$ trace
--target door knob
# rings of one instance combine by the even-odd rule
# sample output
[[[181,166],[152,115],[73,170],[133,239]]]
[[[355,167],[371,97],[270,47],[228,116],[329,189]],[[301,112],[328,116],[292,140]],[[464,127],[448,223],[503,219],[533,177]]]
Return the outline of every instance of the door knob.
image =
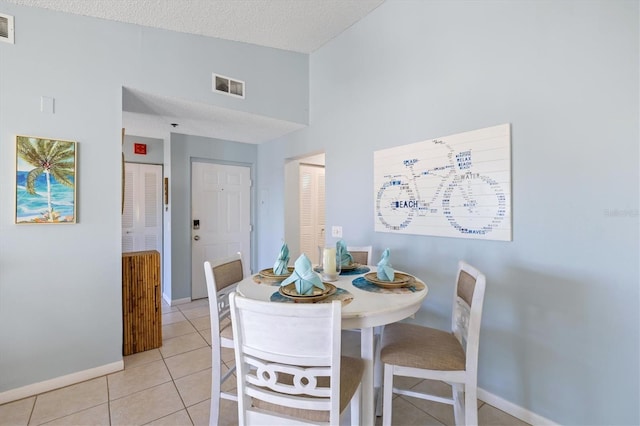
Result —
[[[194,240],[197,241],[201,238],[197,235],[195,237],[194,235]]]

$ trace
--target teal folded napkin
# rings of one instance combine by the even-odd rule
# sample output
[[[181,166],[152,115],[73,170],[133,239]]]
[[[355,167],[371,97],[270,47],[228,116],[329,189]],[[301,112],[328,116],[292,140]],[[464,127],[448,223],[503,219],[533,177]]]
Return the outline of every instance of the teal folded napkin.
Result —
[[[385,281],[394,281],[394,270],[389,261],[390,251],[389,247],[384,250],[381,260],[377,263],[377,279]]]
[[[289,251],[288,247],[286,243],[284,243],[281,248],[279,255],[273,267],[273,271],[275,275],[284,275],[288,273],[288,269],[287,267],[289,260]]]
[[[343,240],[339,240],[336,244],[337,255],[340,260],[341,264],[341,265],[346,266],[351,265],[349,264],[353,263],[353,259],[352,255],[348,252],[346,244]]]
[[[318,274],[315,273],[312,269],[312,265],[307,256],[303,252],[294,264],[294,270],[292,274],[281,283],[281,287],[291,283],[295,283],[296,291],[301,295],[312,295],[314,286],[324,290],[325,288]]]

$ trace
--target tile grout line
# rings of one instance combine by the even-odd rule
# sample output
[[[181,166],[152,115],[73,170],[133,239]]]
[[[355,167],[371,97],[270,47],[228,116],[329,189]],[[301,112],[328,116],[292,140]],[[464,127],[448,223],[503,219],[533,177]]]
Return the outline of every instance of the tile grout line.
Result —
[[[210,352],[210,357],[213,349],[212,344],[208,342],[204,335],[202,334],[202,330],[199,330],[196,326],[192,321],[192,319],[202,318],[208,315],[204,315],[200,317],[192,318],[187,318],[183,311],[178,307],[180,311],[189,323],[196,331],[205,342]],[[188,415],[193,425],[195,425],[195,422],[191,416],[188,409],[185,408]],[[211,325],[209,328],[210,332],[210,336],[209,340],[213,341],[211,334],[212,330]],[[209,325],[211,321],[210,317],[211,313],[209,309],[207,309],[209,312]],[[199,306],[195,308],[202,307],[200,306],[205,306],[209,307],[208,303]],[[213,370],[213,365],[211,367]],[[210,378],[213,380],[213,377]],[[212,397],[210,394],[210,398]],[[211,405],[209,402],[209,406]]]
[[[37,401],[39,395],[36,395],[34,399],[33,404],[30,411],[29,417],[27,421],[27,425],[29,425],[33,416],[33,414],[35,410],[36,401]]]
[[[182,404],[182,409],[184,409],[188,416],[188,411],[185,403],[179,390],[176,385],[175,380],[168,365],[166,363],[166,359],[163,353],[159,350],[160,355],[163,363],[168,373],[175,390],[179,397]],[[182,410],[178,410],[174,412],[161,417],[154,419],[147,423],[147,424],[169,416]],[[193,425],[193,422],[189,416],[190,420]],[[162,384],[169,383],[170,382],[166,382]]]
[[[154,389],[167,384],[171,382],[169,381],[168,381],[166,382],[160,383],[149,387],[144,389],[139,390],[130,394],[121,397],[113,400],[117,401],[149,390]],[[170,413],[165,416],[160,417],[153,419],[146,423],[144,424],[147,424],[155,421],[175,413],[174,411],[174,413]],[[110,417],[110,425],[113,426],[118,426],[116,425],[112,425],[111,416]],[[179,396],[180,395],[179,393],[176,387],[176,393],[177,391]],[[175,383],[174,386],[175,388]]]
[[[166,359],[163,353],[160,351],[161,356],[164,363],[168,371],[171,378],[172,378],[172,382],[179,396],[185,411],[192,425],[195,425],[195,423],[182,396],[179,391],[175,382],[175,379],[168,366],[166,363]],[[186,317],[180,308],[178,306],[178,309],[183,316],[184,316],[186,321],[195,329],[197,333],[205,342],[211,351],[211,345],[209,345],[204,337],[191,321],[190,319]],[[186,353],[193,352],[202,348],[198,348],[190,351],[184,352]],[[176,356],[181,354],[177,354]]]
[[[171,357],[165,357],[162,351],[158,347],[158,352],[159,352],[162,360],[171,378],[171,381],[179,397],[182,404],[183,408],[187,414],[192,425],[195,424],[193,420],[190,415],[183,398],[179,391],[175,382],[175,379],[171,373],[169,367],[166,362],[166,359]],[[177,305],[176,307],[177,310],[171,312],[179,312],[193,328],[193,325],[180,309]],[[165,325],[175,324],[179,322],[171,323]],[[179,337],[178,335],[173,337]],[[177,354],[173,356],[180,355]],[[187,351],[190,352],[192,351]],[[174,414],[176,413],[171,413]]]
[[[447,424],[445,421],[426,411],[414,404],[409,398],[404,398],[403,396],[405,395],[397,395],[397,397],[408,403],[423,413],[436,421],[443,426]]]
[[[30,425],[35,411],[35,406],[37,401],[40,396],[51,393],[56,392],[63,389],[72,387],[83,383],[87,383],[91,381],[99,379],[104,378],[106,383],[107,389],[107,403],[109,403],[108,396],[108,382],[107,375],[102,375],[104,376],[100,376],[85,380],[45,392],[35,395],[34,402],[30,412],[29,418],[26,425]],[[69,416],[89,410],[97,407],[105,403],[98,403],[98,404],[86,407],[79,410],[56,417],[48,420],[43,423],[39,423],[35,426],[45,424],[62,419]]]
[[[109,425],[112,426],[111,406],[110,393],[109,379],[107,374],[105,377],[107,388],[107,401],[108,415]],[[123,371],[127,368],[124,364],[124,359],[123,361]]]

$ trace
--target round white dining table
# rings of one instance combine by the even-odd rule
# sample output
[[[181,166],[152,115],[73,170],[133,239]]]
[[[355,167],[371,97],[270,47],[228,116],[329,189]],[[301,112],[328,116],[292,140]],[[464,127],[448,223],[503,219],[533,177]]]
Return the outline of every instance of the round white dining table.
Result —
[[[349,275],[342,273],[337,281],[330,282],[337,287],[345,290],[353,295],[353,299],[342,307],[342,330],[360,329],[361,341],[361,356],[365,363],[365,367],[362,383],[362,412],[361,417],[362,425],[375,425],[376,394],[381,382],[381,367],[377,356],[376,339],[374,333],[374,328],[402,320],[417,312],[428,292],[428,288],[425,284],[422,289],[400,294],[367,291],[354,286],[353,281],[365,274]],[[254,279],[254,275],[250,275],[241,281],[237,287],[237,292],[245,297],[257,300],[270,301],[273,294],[278,291],[278,284],[257,283]],[[376,266],[367,266],[371,273],[376,271]],[[424,283],[416,277],[417,282]]]

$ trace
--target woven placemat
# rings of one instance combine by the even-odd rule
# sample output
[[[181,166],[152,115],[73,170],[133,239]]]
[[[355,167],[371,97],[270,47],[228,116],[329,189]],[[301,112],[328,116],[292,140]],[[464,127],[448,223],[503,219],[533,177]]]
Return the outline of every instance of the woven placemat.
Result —
[[[342,302],[342,306],[345,306],[350,303],[353,299],[353,295],[348,291],[341,288],[337,288],[336,292],[332,295],[322,300],[312,303],[330,303],[334,300],[339,300]],[[275,291],[270,297],[270,301],[274,302],[291,303],[296,303],[294,300],[282,295],[279,291]]]
[[[340,275],[359,275],[364,274],[370,272],[370,268],[366,266],[361,266],[352,270],[344,271],[341,272]]]
[[[377,293],[388,294],[409,294],[417,292],[425,289],[425,285],[418,281],[414,280],[409,283],[406,287],[395,288],[391,289],[379,287],[372,283],[368,281],[363,277],[358,277],[351,282],[357,288],[365,291]]]

